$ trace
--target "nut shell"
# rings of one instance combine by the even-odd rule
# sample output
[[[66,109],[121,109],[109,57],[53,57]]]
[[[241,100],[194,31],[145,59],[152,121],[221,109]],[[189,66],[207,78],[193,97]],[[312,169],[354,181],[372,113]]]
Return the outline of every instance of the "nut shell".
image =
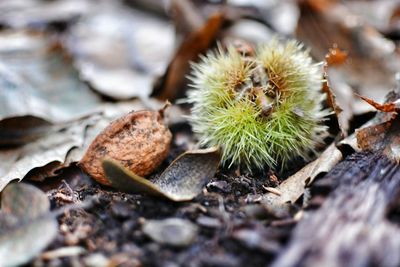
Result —
[[[132,112],[110,123],[93,141],[78,165],[95,180],[104,185],[111,185],[106,177],[101,164],[104,158],[111,158],[119,162],[134,173],[141,176],[145,176],[153,172],[167,156],[169,151],[172,135],[168,128],[163,122],[162,111],[144,111]]]

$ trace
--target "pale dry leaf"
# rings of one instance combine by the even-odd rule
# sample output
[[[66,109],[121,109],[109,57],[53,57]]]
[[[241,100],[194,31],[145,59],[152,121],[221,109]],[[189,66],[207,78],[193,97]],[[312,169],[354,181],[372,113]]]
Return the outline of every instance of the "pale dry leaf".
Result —
[[[10,184],[2,193],[2,198],[0,218],[9,217],[15,218],[14,223],[5,225],[3,224],[0,225],[0,266],[19,266],[25,264],[38,255],[47,247],[56,236],[58,229],[58,225],[55,217],[49,214],[50,203],[47,197],[43,192],[31,185],[22,184]]]
[[[244,40],[247,42],[255,44],[264,43],[268,43],[273,37],[275,33],[263,23],[249,19],[240,19],[231,26],[225,30],[224,29],[222,43],[226,46],[228,46],[238,39],[240,40]]]
[[[348,116],[343,116],[343,114],[349,114],[347,113],[343,113],[343,110],[336,100],[337,98],[333,91],[332,90],[330,84],[328,80],[328,76],[324,75],[326,80],[325,81],[323,86],[323,90],[327,95],[327,100],[328,104],[333,110],[336,116],[341,133],[343,137],[346,137],[348,132],[349,126],[349,120],[352,118]]]
[[[6,31],[0,34],[0,127],[0,145],[19,145],[27,143],[45,135],[51,130],[51,125],[74,119],[90,113],[100,105],[100,98],[78,79],[77,73],[63,55],[63,49],[53,47],[57,44],[52,35],[41,33],[34,34],[23,31],[10,32]]]
[[[393,41],[386,39],[375,29],[370,26],[361,17],[354,13],[340,1],[322,1],[308,0],[299,2],[301,13],[297,30],[297,37],[309,47],[311,48],[311,53],[317,60],[323,60],[326,52],[333,44],[336,44],[342,49],[348,52],[349,59],[346,63],[334,70],[340,73],[341,80],[361,94],[378,101],[382,101],[384,96],[389,90],[395,86],[394,76],[400,66],[399,56],[396,52],[396,46]],[[352,107],[354,114],[361,114],[371,110],[371,106],[353,97]],[[334,93],[339,97],[339,91]],[[332,84],[334,91],[336,87]]]
[[[0,23],[8,27],[16,29],[34,27],[38,27],[48,26],[52,23],[69,23],[78,17],[89,13],[96,5],[95,1],[85,0],[69,0],[67,1],[52,1],[48,2],[44,1],[4,1],[0,2]]]
[[[20,180],[27,176],[32,179],[40,181],[48,177],[54,176],[58,170],[80,160],[89,146],[97,135],[114,119],[128,112],[133,109],[144,109],[143,103],[137,99],[116,104],[105,104],[100,108],[98,113],[62,124],[53,125],[49,133],[35,141],[23,146],[5,148],[0,150],[0,191],[11,181],[15,179]]]
[[[337,146],[340,148],[347,147],[345,146],[349,147],[356,152],[360,152],[362,150],[358,147],[357,140],[355,133],[352,133],[352,134],[343,139],[338,142]]]
[[[329,172],[342,158],[342,153],[336,148],[335,144],[331,144],[317,159],[312,162],[308,164],[296,173],[288,178],[284,181],[276,188],[281,194],[279,195],[272,193],[268,193],[263,196],[262,203],[267,206],[280,207],[288,203],[293,203],[303,195],[306,186],[310,185],[313,181],[319,174]]]
[[[334,108],[335,113],[337,114],[338,122],[340,128],[345,138],[349,132],[350,126],[350,122],[353,117],[355,112],[354,101],[353,89],[349,85],[343,78],[343,75],[338,70],[341,66],[333,67],[328,68],[327,72],[329,81],[329,85],[332,92],[335,96],[335,99],[337,108]]]
[[[167,169],[158,177],[150,181],[131,172],[115,161],[108,159],[103,160],[103,165],[104,171],[112,186],[122,191],[132,193],[145,193],[159,197],[163,197],[173,201],[187,201],[192,199],[201,193],[203,187],[215,174],[218,168],[220,160],[219,148],[213,148],[189,151],[184,153],[175,159]]]
[[[49,211],[50,207],[50,203],[47,196],[39,189],[33,186],[28,185],[24,184],[11,184],[2,192],[1,207],[1,211],[4,216],[8,214],[17,217],[21,221],[32,220],[39,217]]]
[[[0,120],[8,118],[26,116],[35,116],[54,123],[63,122],[77,118],[88,114],[98,107],[102,100],[80,80],[77,73],[72,66],[63,55],[63,50],[57,47],[53,37],[49,34],[39,33],[34,34],[23,31],[10,32],[6,31],[0,34],[0,83],[2,90],[0,90]]]
[[[64,166],[67,166],[70,162],[79,160],[68,157],[69,152],[75,148],[83,148],[85,141],[85,135],[88,125],[93,125],[100,119],[99,115],[87,118],[72,122],[64,127],[52,130],[45,136],[22,147],[10,148],[6,150],[0,150],[0,179],[0,193],[10,181],[17,179],[20,180],[33,169],[38,168],[44,168],[47,170],[43,175],[51,176],[55,174],[54,172]]]
[[[27,263],[32,259],[40,254],[53,240],[57,236],[58,226],[57,221],[53,218],[42,218],[24,225],[25,226],[9,230],[4,234],[0,236],[0,266],[7,267],[16,266],[20,266]]]
[[[73,57],[74,63],[79,72],[81,79],[88,82],[92,88],[101,94],[118,100],[129,99],[135,97],[146,98],[151,94],[153,85],[156,78],[164,73],[173,50],[174,40],[174,30],[170,23],[162,19],[137,10],[121,7],[117,4],[110,5],[106,3],[100,3],[90,15],[84,17],[75,24],[69,32],[67,40],[67,48]]]
[[[269,26],[273,31],[286,36],[290,36],[294,34],[299,16],[299,11],[297,5],[295,1],[259,1],[237,0],[228,0],[229,5],[243,12],[246,8],[253,12],[249,13],[253,16],[243,16],[246,17],[255,17],[257,21],[265,21],[262,23]],[[252,31],[252,29],[246,29],[246,31]]]

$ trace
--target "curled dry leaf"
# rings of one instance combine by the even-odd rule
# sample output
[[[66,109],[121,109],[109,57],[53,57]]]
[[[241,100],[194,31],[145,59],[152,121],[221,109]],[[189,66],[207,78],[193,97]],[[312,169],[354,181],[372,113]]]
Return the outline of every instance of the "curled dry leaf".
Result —
[[[69,121],[91,113],[100,106],[100,99],[88,86],[78,79],[77,73],[70,62],[64,56],[64,50],[60,47],[56,37],[49,33],[37,32],[19,31],[1,31],[0,37],[0,145],[20,145],[25,144],[44,136],[50,132],[52,125]]]
[[[44,177],[55,176],[58,170],[80,159],[82,152],[86,146],[86,142],[91,142],[88,139],[89,129],[100,121],[100,116],[95,115],[70,122],[63,125],[56,125],[50,129],[48,134],[31,143],[18,147],[12,147],[0,150],[0,193],[10,181],[16,179],[21,180],[28,174],[32,174],[35,170],[37,181]],[[78,157],[74,155],[79,153]],[[75,152],[80,151],[80,153]]]
[[[346,61],[348,57],[348,53],[345,51],[344,51],[337,47],[337,45],[335,45],[331,48],[330,48],[328,53],[325,57],[325,60],[327,64],[327,66],[331,66],[340,65],[346,62]]]
[[[192,199],[201,193],[202,189],[209,179],[213,177],[218,168],[220,160],[219,148],[213,147],[213,148],[189,151],[177,157],[165,171],[158,177],[151,181],[137,175],[130,171],[114,160],[106,159],[103,162],[104,171],[112,186],[122,191],[130,193],[145,193],[160,197],[164,197],[173,201],[187,201]]]
[[[144,110],[142,111],[132,112],[110,123],[94,140],[79,163],[80,167],[97,181],[105,185],[111,185],[105,175],[101,165],[104,158],[110,158],[115,160],[131,171],[138,175],[145,176],[153,172],[167,156],[169,151],[172,135],[168,128],[163,121],[163,110],[159,111],[152,111]]]
[[[356,131],[357,142],[358,146],[363,150],[370,151],[381,152],[391,159],[397,162],[400,162],[400,118],[396,117],[395,119],[386,122],[361,129]]]
[[[44,119],[29,115],[24,116],[18,116],[4,119],[0,120],[0,146],[14,146],[26,144],[34,141],[41,137],[45,136],[50,131],[52,127],[52,123]]]
[[[320,174],[330,171],[342,158],[342,154],[333,143],[319,156],[319,158],[308,164],[299,171],[284,181],[276,188],[281,194],[269,193],[265,194],[262,203],[267,207],[283,207],[287,203],[294,203],[304,192],[305,187],[311,184],[314,179]]]
[[[356,94],[356,95],[379,111],[386,112],[399,112],[400,110],[400,99],[398,99],[392,102],[388,102],[383,104],[380,104],[373,100],[363,96]]]
[[[206,23],[200,28],[190,34],[183,42],[178,49],[174,57],[170,63],[164,76],[161,86],[157,88],[155,94],[158,99],[172,101],[178,96],[185,80],[185,74],[189,73],[190,61],[196,60],[199,54],[204,53],[215,39],[222,26],[225,17],[220,13],[216,13],[210,17]]]
[[[400,102],[399,94],[393,92],[387,96],[387,102],[381,105],[372,100],[362,97],[360,97],[382,112],[378,112],[376,116],[367,125],[357,130],[356,131],[357,144],[360,149],[366,151],[381,152],[391,159],[399,163],[400,159],[400,118],[397,113],[399,110],[399,100]]]
[[[381,138],[383,138],[385,130],[389,128],[391,123],[385,124],[388,122],[395,120],[397,116],[397,112],[382,112],[377,113],[374,118],[373,118],[364,124],[352,134],[339,142],[338,145],[340,147],[344,145],[349,146],[355,151],[360,152],[363,150],[369,150],[375,151],[371,148],[372,146],[367,144],[377,142],[371,139],[378,138],[378,136],[373,137],[372,135],[381,134]],[[398,98],[398,94],[391,92],[387,95],[386,104],[377,104],[382,107],[388,104],[395,103]],[[382,109],[387,109],[386,107]],[[362,139],[366,138],[366,140]]]
[[[181,36],[183,37],[188,35],[200,28],[204,23],[205,19],[193,1],[187,1],[173,0],[169,1],[169,5],[168,10],[170,14],[176,30],[177,37]]]
[[[327,95],[327,103],[334,111],[338,121],[339,127],[342,133],[343,137],[347,136],[347,134],[349,127],[349,121],[352,116],[352,112],[344,112],[338,102],[335,94],[331,88],[328,75],[328,67],[343,64],[347,58],[347,53],[341,50],[335,45],[334,47],[329,49],[329,51],[326,55],[325,58],[324,71],[323,75],[324,81],[322,89]]]
[[[42,250],[46,248],[55,237],[58,230],[57,222],[54,216],[48,214],[50,206],[49,200],[43,192],[31,185],[22,184],[11,184],[3,191],[2,196],[0,219],[0,266],[19,266],[25,264],[38,255]],[[9,219],[13,217],[13,222]],[[7,219],[8,223],[4,223]]]
[[[29,178],[37,181],[41,181],[46,178],[56,176],[62,168],[69,166],[72,162],[76,162],[80,160],[89,146],[98,134],[113,120],[134,109],[143,109],[144,105],[137,100],[110,105],[104,105],[99,113],[95,113],[66,123],[52,125],[47,134],[23,146],[10,147],[0,150],[0,193],[11,180],[18,179]],[[2,131],[0,138],[7,133]]]

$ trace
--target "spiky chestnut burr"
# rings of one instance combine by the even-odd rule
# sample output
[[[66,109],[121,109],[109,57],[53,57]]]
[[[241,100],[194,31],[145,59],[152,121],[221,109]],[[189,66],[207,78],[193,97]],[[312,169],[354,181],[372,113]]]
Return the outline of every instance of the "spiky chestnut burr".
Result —
[[[261,45],[255,51],[239,49],[233,46],[228,47],[226,52],[221,48],[202,57],[200,63],[193,64],[190,78],[192,82],[192,88],[188,93],[187,102],[193,104],[189,118],[193,130],[197,135],[202,146],[212,146],[219,145],[222,149],[222,160],[225,165],[243,167],[250,171],[263,168],[267,165],[273,168],[279,163],[283,166],[290,160],[298,156],[305,158],[321,143],[327,132],[327,128],[323,123],[325,117],[329,114],[329,110],[324,110],[321,103],[325,97],[321,90],[323,81],[322,76],[322,65],[314,63],[308,51],[304,49],[303,45],[294,40],[283,42],[273,39],[267,44]]]

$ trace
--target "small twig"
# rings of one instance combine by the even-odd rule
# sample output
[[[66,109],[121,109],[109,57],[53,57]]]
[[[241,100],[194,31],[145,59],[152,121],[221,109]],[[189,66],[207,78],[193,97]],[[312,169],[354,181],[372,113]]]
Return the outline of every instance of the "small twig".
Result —
[[[91,198],[80,203],[76,203],[67,205],[56,210],[51,212],[52,215],[56,217],[57,217],[71,210],[76,209],[88,209],[94,206],[94,204],[98,203],[99,199],[100,198],[96,195],[92,197]]]
[[[261,186],[267,191],[276,195],[280,196],[282,195],[281,191],[280,191],[277,189],[272,187],[268,187],[263,185]]]

